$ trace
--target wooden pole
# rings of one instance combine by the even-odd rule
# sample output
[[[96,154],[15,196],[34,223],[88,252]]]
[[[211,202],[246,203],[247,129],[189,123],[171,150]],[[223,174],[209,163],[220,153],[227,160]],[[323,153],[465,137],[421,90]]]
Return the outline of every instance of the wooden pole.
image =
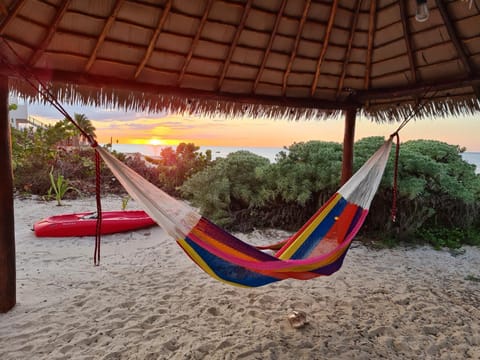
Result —
[[[356,116],[356,109],[349,109],[345,111],[345,125],[343,147],[342,173],[341,176],[341,186],[352,176],[353,162],[353,150],[355,130]]]
[[[8,78],[4,76],[0,76],[0,175],[0,276],[0,313],[4,313],[10,310],[16,303],[15,243],[14,228],[13,182],[13,177],[11,157],[11,138],[10,125],[8,115]]]

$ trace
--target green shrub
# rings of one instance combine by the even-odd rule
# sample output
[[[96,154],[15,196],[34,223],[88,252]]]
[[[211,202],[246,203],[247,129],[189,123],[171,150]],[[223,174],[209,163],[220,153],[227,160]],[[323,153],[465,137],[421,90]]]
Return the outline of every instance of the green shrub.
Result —
[[[472,228],[464,229],[456,227],[452,228],[440,227],[434,228],[419,228],[416,233],[418,239],[431,245],[435,248],[438,249],[446,247],[455,249],[460,248],[462,244],[473,245],[480,245],[480,230]]]
[[[238,210],[265,204],[266,199],[266,195],[263,189],[264,180],[260,174],[259,168],[270,166],[269,160],[247,151],[240,151],[230,154],[224,159],[217,159],[214,164],[197,173],[191,177],[182,185],[180,189],[183,195],[192,201],[192,204],[199,207],[204,215],[224,226],[230,224],[233,220],[232,213]]]
[[[259,160],[252,154],[239,153],[218,161],[211,167],[192,176],[182,188],[183,194],[189,197],[195,205],[199,207],[204,215],[221,224],[243,230],[261,226],[273,226],[291,230],[302,224],[337,190],[341,170],[342,148],[341,144],[313,141],[289,146],[289,153],[281,152],[274,164]],[[462,160],[460,147],[432,140],[407,141],[400,147],[397,222],[391,220],[394,148],[387,164],[385,173],[361,233],[366,237],[382,240],[389,246],[399,241],[416,242],[426,242],[436,246],[457,248],[461,244],[479,244],[480,225],[480,176],[475,174],[473,166]],[[369,137],[355,143],[354,170],[358,169],[380,146],[385,140],[380,137]]]
[[[296,143],[287,148],[289,151],[288,155],[282,152],[277,159],[277,163],[270,168],[270,178],[275,181],[270,185],[273,187],[272,191],[278,195],[285,203],[292,202],[304,205],[309,201],[322,202],[328,198],[335,190],[338,186],[342,164],[342,145],[332,142],[311,141],[307,142]]]
[[[202,214],[229,228],[244,231],[263,226],[276,227],[288,230],[297,229],[338,189],[342,162],[342,145],[330,142],[311,141],[303,143],[295,143],[277,155],[277,162],[272,164],[267,159],[249,152],[241,151],[229,155],[224,159],[211,160],[211,152],[202,155],[194,144],[180,144],[176,149],[166,148],[162,150],[162,158],[155,164],[148,164],[139,156],[126,158],[124,154],[114,154],[145,178],[173,195],[182,194],[201,210]],[[416,140],[403,143],[400,150],[397,222],[393,223],[391,218],[394,148],[380,186],[361,231],[365,238],[383,239],[387,246],[399,241],[426,242],[435,247],[457,247],[463,244],[480,245],[480,175],[474,173],[474,166],[463,161],[461,154],[464,149],[438,141]],[[12,130],[12,156],[16,190],[45,195],[51,186],[49,171],[53,166],[55,175],[84,193],[93,193],[95,189],[95,175],[94,150],[90,148],[57,149],[57,144],[70,135],[60,124],[42,129]],[[355,143],[354,171],[358,169],[379,147],[385,140],[380,137],[369,137]],[[108,168],[103,163],[101,168],[102,188],[109,193],[124,193]]]
[[[399,164],[398,204],[397,222],[393,223],[389,220],[392,198],[392,171],[393,153],[390,159],[383,181],[374,201],[365,228],[371,232],[379,232],[393,236],[402,241],[410,241],[415,239],[417,230],[441,227],[447,229],[459,228],[466,229],[479,227],[480,199],[480,176],[475,174],[473,166],[465,162],[461,156],[462,149],[456,146],[433,140],[416,140],[406,142],[401,145]]]
[[[14,175],[14,185],[17,191],[39,194],[45,194],[48,190],[50,186],[49,171],[55,160],[55,152],[52,148],[55,137],[55,129],[51,128],[44,129],[40,128],[36,130],[30,128],[22,130],[12,129],[12,160]]]

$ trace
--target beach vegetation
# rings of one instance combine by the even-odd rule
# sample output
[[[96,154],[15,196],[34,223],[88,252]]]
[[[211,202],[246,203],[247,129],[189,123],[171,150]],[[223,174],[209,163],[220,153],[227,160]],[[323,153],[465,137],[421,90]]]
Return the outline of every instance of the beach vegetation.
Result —
[[[57,126],[62,128],[65,132],[65,145],[78,146],[88,142],[89,138],[95,141],[96,137],[95,130],[96,130],[91,121],[87,118],[85,114],[74,113],[74,117],[73,118],[77,124],[86,134],[81,133],[80,130],[67,119],[66,118],[56,124]]]
[[[256,228],[271,227],[292,231],[297,230],[338,189],[342,159],[342,145],[334,142],[311,141],[292,144],[277,155],[276,162],[272,163],[267,159],[247,151],[238,151],[212,161],[211,152],[203,154],[195,144],[181,144],[176,148],[163,148],[159,158],[146,159],[140,154],[129,155],[113,152],[115,156],[149,181],[174,196],[188,200],[207,217],[230,230],[249,231]],[[405,141],[401,146],[398,167],[398,189],[396,222],[391,219],[393,192],[394,148],[387,164],[384,176],[360,234],[362,238],[377,239],[389,246],[396,243],[427,243],[438,248],[447,247],[456,248],[464,244],[480,245],[480,175],[475,174],[475,167],[462,159],[463,148],[432,140]],[[50,177],[52,167],[56,182],[61,174],[63,180],[79,191],[66,191],[62,197],[76,197],[79,193],[90,194],[95,193],[95,171],[94,150],[89,147],[64,147],[62,141],[71,137],[71,131],[60,123],[43,128],[12,129],[12,156],[16,191],[42,195],[55,193]],[[361,167],[384,141],[382,137],[370,137],[355,142],[354,171]],[[102,191],[109,193],[126,194],[108,168],[102,162],[101,171]]]
[[[128,203],[131,198],[131,197],[127,195],[127,196],[122,197],[122,202],[121,207],[122,211],[125,211],[127,207]]]
[[[181,194],[192,202],[193,206],[198,206],[204,216],[215,220],[219,225],[225,226],[231,224],[235,219],[233,215],[236,211],[253,207],[264,205],[267,198],[263,190],[264,183],[260,169],[270,166],[270,160],[247,151],[237,151],[217,160],[211,165],[196,173],[187,179],[180,188]]]
[[[162,148],[158,162],[158,180],[162,189],[171,195],[179,196],[180,192],[179,188],[189,177],[208,166],[212,162],[211,157],[211,151],[204,154],[199,151],[200,148],[192,143],[180,143],[175,149],[171,147]]]
[[[26,128],[21,130],[13,128],[11,129],[12,137],[12,162],[14,174],[14,184],[16,189],[21,192],[40,194],[45,194],[50,187],[49,172],[54,162],[56,152],[54,149],[54,145],[57,139],[61,138],[57,127],[50,127],[46,128]]]
[[[395,236],[399,241],[425,241],[435,246],[441,247],[445,246],[454,248],[461,244],[466,243],[470,229],[479,228],[480,198],[480,176],[474,172],[474,166],[464,161],[460,154],[465,150],[457,146],[431,140],[406,141],[401,147],[398,170],[399,174],[397,213],[397,222],[387,221],[392,199],[392,156],[385,175],[384,181],[371,208],[371,215],[367,221],[370,229],[379,232],[385,232]],[[387,224],[382,230],[382,223]]]
[[[339,143],[318,141],[309,141],[305,142],[295,143],[288,148],[288,154],[281,152],[277,158],[277,162],[269,168],[270,174],[265,174],[265,176],[275,180],[272,184],[274,194],[286,203],[295,203],[300,205],[304,205],[313,201],[316,205],[320,205],[336,190],[340,176],[342,161],[342,147]]]
[[[51,184],[47,194],[47,199],[54,198],[57,202],[57,206],[62,206],[61,202],[65,195],[69,191],[79,191],[75,188],[69,185],[69,180],[65,179],[63,175],[59,174],[55,177],[53,171],[53,166],[49,173],[49,177]]]
[[[61,175],[73,187],[86,194],[91,193],[95,188],[95,172],[94,149],[87,147],[72,148],[63,145],[71,135],[70,131],[60,122],[55,123],[57,124],[44,127],[18,129],[12,128],[12,160],[14,176],[14,185],[17,192],[41,195],[48,195],[49,190],[53,192],[50,176],[51,168],[56,176]],[[114,175],[102,165],[102,177],[107,185]],[[78,191],[69,192],[63,195],[71,198],[79,195]]]
[[[476,282],[480,283],[480,277],[473,275],[470,274],[466,276],[465,277],[464,279],[468,281]]]
[[[287,230],[296,230],[337,190],[340,176],[342,156],[342,146],[336,143],[311,141],[303,143],[296,143],[277,155],[276,163],[271,164],[261,161],[239,162],[254,158],[254,154],[239,153],[216,162],[214,166],[197,173],[187,180],[182,188],[182,194],[200,208],[204,215],[232,230],[245,231],[260,227],[275,227]],[[474,172],[474,166],[464,161],[461,156],[464,148],[432,140],[416,140],[403,143],[400,149],[396,222],[392,221],[391,215],[393,195],[394,148],[390,157],[380,187],[371,207],[369,216],[361,231],[364,238],[375,238],[389,246],[398,243],[427,243],[439,248],[444,247],[456,248],[464,244],[479,245],[480,238],[480,176]],[[355,171],[377,150],[384,140],[380,137],[371,137],[356,141],[354,164]]]
[[[143,156],[139,153],[135,153],[126,157],[124,156],[121,160],[128,166],[144,178],[150,182],[160,188],[161,184],[159,178],[159,172],[158,167],[154,165],[150,165],[150,163],[144,160]]]
[[[417,237],[437,249],[440,249],[446,247],[455,249],[456,248],[460,248],[463,244],[468,245],[480,246],[480,230],[473,227],[463,228],[456,227],[452,228],[444,227],[421,227],[416,233]]]

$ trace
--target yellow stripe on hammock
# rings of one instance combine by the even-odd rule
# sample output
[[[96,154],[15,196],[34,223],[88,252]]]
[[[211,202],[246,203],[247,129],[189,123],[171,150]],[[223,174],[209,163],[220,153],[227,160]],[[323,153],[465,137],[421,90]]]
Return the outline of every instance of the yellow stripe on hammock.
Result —
[[[317,217],[311,222],[295,240],[279,257],[280,259],[285,260],[290,259],[311,234],[318,226],[342,197],[340,194],[336,194],[335,198],[331,201]]]

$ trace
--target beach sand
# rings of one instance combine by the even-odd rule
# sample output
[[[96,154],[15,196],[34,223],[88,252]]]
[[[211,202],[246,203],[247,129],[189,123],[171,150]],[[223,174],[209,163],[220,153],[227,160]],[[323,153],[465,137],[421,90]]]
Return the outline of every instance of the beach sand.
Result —
[[[94,238],[36,238],[31,229],[34,222],[51,215],[96,209],[94,198],[65,201],[64,207],[32,199],[15,199],[15,218],[17,262],[17,304],[8,314],[0,314],[0,359],[346,359],[480,359],[480,248],[468,247],[460,254],[423,247],[413,249],[373,250],[355,241],[342,269],[332,276],[306,281],[288,280],[256,289],[237,288],[215,281],[201,271],[159,227],[102,237],[101,266],[93,267]],[[276,229],[240,236],[256,245],[272,242],[289,235]],[[295,330],[286,318],[294,309],[307,313],[308,325]],[[103,209],[120,210],[121,197],[103,198]],[[127,209],[136,209],[136,203],[130,202]]]

